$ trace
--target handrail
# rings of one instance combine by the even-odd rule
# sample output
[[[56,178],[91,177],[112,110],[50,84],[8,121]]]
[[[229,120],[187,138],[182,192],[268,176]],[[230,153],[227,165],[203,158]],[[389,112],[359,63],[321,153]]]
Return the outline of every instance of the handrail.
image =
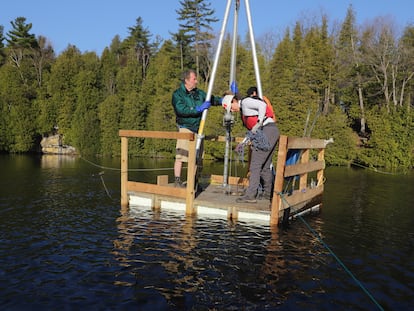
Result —
[[[285,209],[292,208],[301,204],[303,205],[319,196],[323,194],[323,184],[325,164],[324,155],[324,151],[328,143],[332,142],[332,140],[315,139],[311,138],[289,137],[281,135],[279,141],[279,145],[274,186],[273,198],[271,206],[271,216],[270,225],[277,225]],[[298,188],[293,190],[288,196],[283,194],[283,187],[287,178],[296,178],[297,175],[299,178]],[[287,155],[289,150],[293,150],[300,151],[300,157],[296,163],[291,165],[286,165]],[[317,160],[310,160],[310,149],[317,149]],[[316,171],[316,181],[313,182],[308,180],[309,174]],[[282,201],[282,194],[285,199]],[[299,210],[300,206],[296,208]]]
[[[128,191],[135,191],[169,196],[186,199],[186,214],[190,215],[194,214],[195,182],[196,150],[196,142],[194,133],[183,133],[167,131],[155,131],[133,130],[119,130],[119,135],[121,138],[121,206],[128,206],[129,202],[128,195]],[[164,184],[158,184],[156,185],[148,183],[131,181],[128,180],[128,138],[144,138],[167,139],[184,139],[189,141],[189,149],[187,175],[187,183],[185,189],[172,187]]]

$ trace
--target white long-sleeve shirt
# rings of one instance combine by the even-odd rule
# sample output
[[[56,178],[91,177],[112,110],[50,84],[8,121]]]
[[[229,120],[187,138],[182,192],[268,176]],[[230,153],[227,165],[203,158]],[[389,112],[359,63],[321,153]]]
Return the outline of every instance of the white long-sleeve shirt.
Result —
[[[262,124],[265,125],[272,122],[276,122],[271,118],[269,117],[265,118],[266,116],[267,104],[263,101],[262,100],[251,97],[247,97],[243,99],[242,99],[240,103],[239,103],[242,110],[243,115],[247,116],[248,117],[253,116],[257,116],[259,121],[264,123]]]

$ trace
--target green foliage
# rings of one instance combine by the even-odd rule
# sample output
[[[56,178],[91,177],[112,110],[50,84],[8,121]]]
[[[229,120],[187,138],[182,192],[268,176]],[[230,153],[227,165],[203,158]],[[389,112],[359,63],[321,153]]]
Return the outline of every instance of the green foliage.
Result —
[[[331,107],[330,113],[326,115],[318,113],[312,116],[308,131],[313,127],[311,134],[312,137],[328,140],[333,137],[333,143],[328,144],[325,154],[325,160],[328,165],[350,165],[352,161],[358,156],[357,144],[358,138],[349,126],[347,117],[340,108],[335,106],[336,107]]]
[[[180,0],[181,9],[176,11],[181,26],[170,41],[151,40],[151,33],[143,25],[143,20],[139,17],[124,41],[117,35],[99,57],[91,52],[82,53],[74,46],[70,46],[56,58],[46,38],[31,33],[32,26],[23,16],[12,22],[12,30],[5,35],[0,24],[0,151],[24,152],[36,150],[41,136],[57,132],[63,135],[64,143],[74,145],[82,154],[119,156],[120,150],[119,129],[175,131],[175,116],[171,103],[172,92],[178,87],[180,75],[184,69],[195,68],[199,73],[199,87],[207,91],[211,77],[212,56],[216,53],[210,24],[215,22],[214,12],[205,0]],[[355,15],[351,5],[337,33],[329,31],[327,18],[323,16],[320,22],[307,25],[298,20],[292,29],[287,29],[271,56],[268,50],[265,58],[260,45],[256,46],[263,93],[272,101],[281,134],[292,136],[309,136],[334,140],[325,153],[326,162],[331,165],[349,165],[354,163],[394,170],[414,167],[414,146],[412,109],[414,66],[414,27],[406,26],[400,39],[392,37],[391,27],[386,23],[366,26],[361,30],[355,22]],[[214,106],[209,109],[204,129],[206,159],[224,159],[225,142],[217,142],[218,136],[225,137],[226,130],[223,124],[223,108]],[[248,34],[243,42],[237,39],[236,78],[241,96],[249,87],[257,84]],[[129,152],[130,156],[174,157],[175,140],[129,139]],[[220,96],[229,88],[232,39],[228,34],[224,40],[212,90],[213,95]],[[232,137],[245,137],[245,132],[238,114],[234,114],[235,123],[231,127]],[[390,61],[389,66],[384,66],[382,55]],[[367,129],[361,131],[364,121]]]
[[[79,72],[75,79],[75,92],[77,96],[77,101],[76,108],[73,114],[73,119],[71,123],[70,138],[73,144],[82,154],[95,155],[101,151],[100,144],[100,127],[98,115],[98,105],[101,100],[101,90],[102,90],[99,72],[97,69],[99,64],[99,60],[93,52],[82,56],[83,62],[83,70]]]
[[[145,124],[146,108],[140,98],[138,92],[130,92],[125,98],[122,103],[123,105],[120,126],[121,129],[128,129],[141,130],[145,129]],[[132,139],[128,142],[129,152],[129,156],[138,156],[143,154],[144,140],[142,139]]]
[[[363,164],[372,166],[385,168],[392,171],[403,168],[413,167],[414,135],[414,131],[413,114],[412,110],[406,111],[394,111],[390,114],[382,109],[375,109],[368,111],[367,116],[368,126],[371,132],[371,136],[366,145],[361,152],[360,160]]]
[[[189,43],[194,53],[194,66],[198,76],[202,77],[204,81],[208,81],[210,66],[210,61],[208,51],[211,43],[210,41],[213,37],[212,32],[212,23],[219,21],[214,16],[215,10],[210,8],[211,4],[205,0],[181,0],[180,2],[181,8],[175,11],[178,15],[178,20],[182,22],[179,25],[180,28],[178,34],[181,43]],[[185,45],[181,51],[191,51]],[[188,59],[188,54],[183,57]]]
[[[76,77],[82,69],[82,60],[80,51],[75,46],[69,46],[57,59],[51,69],[50,79],[48,84],[48,88],[50,95],[48,106],[48,112],[51,116],[52,122],[54,121],[54,126],[58,128],[60,133],[64,134],[64,139],[67,144],[71,144],[70,133],[72,123],[73,115],[76,108],[77,96],[75,88],[76,86]]]
[[[2,143],[4,146],[4,150],[11,152],[27,152],[35,149],[35,138],[36,138],[35,123],[36,113],[30,100],[32,96],[31,90],[26,87],[22,87],[20,72],[13,66],[9,65],[4,65],[0,71],[0,94],[2,107],[1,128]]]
[[[38,45],[34,34],[29,33],[32,27],[32,23],[26,23],[26,17],[18,17],[13,21],[11,22],[12,28],[7,34],[7,38],[8,46],[12,48],[24,49],[27,48],[36,48]]]
[[[148,77],[143,84],[143,98],[148,109],[145,128],[149,130],[162,131],[176,131],[175,114],[171,102],[172,94],[178,86],[180,81],[180,77],[179,54],[179,47],[174,46],[172,42],[167,39],[161,48],[159,53],[155,56],[148,69]],[[146,153],[152,156],[171,157],[175,152],[175,141],[171,140],[149,139],[145,141],[145,147]]]
[[[99,114],[98,114],[100,122],[101,153],[105,155],[116,156],[120,156],[120,139],[118,135],[121,116],[122,110],[121,101],[117,95],[109,95],[104,101],[100,103],[98,108]]]

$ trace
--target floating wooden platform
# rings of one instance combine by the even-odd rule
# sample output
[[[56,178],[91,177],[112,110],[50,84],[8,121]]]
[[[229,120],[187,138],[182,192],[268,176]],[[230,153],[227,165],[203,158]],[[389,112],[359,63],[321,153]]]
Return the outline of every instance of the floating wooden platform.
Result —
[[[224,187],[219,184],[209,184],[196,195],[194,202],[194,211],[197,216],[234,220],[248,222],[260,222],[265,224],[269,224],[271,219],[271,211],[272,205],[271,201],[263,199],[258,199],[256,203],[236,203],[236,199],[242,192],[242,187],[234,185]],[[175,198],[167,195],[138,192],[128,192],[129,200],[129,206],[134,208],[147,207],[169,211],[175,211],[186,214],[186,204],[185,199]],[[311,200],[301,202],[291,207],[288,215],[289,219],[295,218],[296,216],[315,212],[319,212],[322,202],[322,194],[317,196],[313,196]],[[169,187],[175,187],[171,183]]]
[[[187,215],[199,214],[220,216],[235,220],[260,220],[268,222],[272,226],[276,226],[283,220],[291,219],[297,215],[314,211],[321,208],[324,185],[324,151],[326,147],[333,140],[280,136],[272,201],[260,200],[255,203],[236,203],[237,193],[249,184],[247,179],[229,176],[227,182],[223,184],[223,177],[215,175],[210,176],[210,182],[202,186],[202,190],[196,193],[195,188],[196,162],[195,135],[190,133],[120,130],[121,144],[121,206],[139,206],[163,209],[172,209],[183,212]],[[189,156],[187,172],[187,188],[176,188],[168,182],[168,175],[157,176],[157,184],[128,181],[128,141],[130,137],[147,138],[178,139],[189,139]],[[226,184],[226,189],[221,185]]]

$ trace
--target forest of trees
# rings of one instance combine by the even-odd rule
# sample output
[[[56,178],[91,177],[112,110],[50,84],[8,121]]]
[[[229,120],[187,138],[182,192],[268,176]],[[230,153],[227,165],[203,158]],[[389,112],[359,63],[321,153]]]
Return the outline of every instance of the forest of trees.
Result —
[[[218,39],[210,26],[219,22],[210,3],[204,0],[181,0],[176,11],[179,28],[169,39],[153,38],[140,16],[128,30],[129,35],[123,40],[117,34],[100,56],[93,52],[81,53],[76,46],[70,45],[59,55],[55,55],[53,48],[46,37],[31,33],[32,24],[23,17],[16,17],[9,32],[4,33],[4,25],[0,26],[0,151],[10,153],[38,152],[41,138],[57,133],[61,134],[65,144],[73,146],[83,155],[120,156],[119,129],[176,131],[175,117],[171,102],[172,92],[178,87],[180,75],[184,69],[193,68],[199,73],[199,87],[207,90]],[[327,15],[313,25],[297,21],[293,29],[288,28],[277,43],[273,33],[261,35],[256,41],[263,93],[271,99],[278,119],[279,127],[283,135],[310,136],[324,139],[335,138],[325,154],[328,165],[361,165],[394,171],[411,169],[414,164],[414,83],[414,25],[408,25],[400,32],[390,20],[379,17],[363,26],[356,24],[356,14],[351,5],[344,14],[344,21],[330,29]],[[222,107],[210,107],[206,123],[206,158],[223,159],[225,145],[209,139],[226,134],[222,125],[223,111]],[[241,93],[256,84],[250,42],[238,38],[236,76]],[[129,147],[130,156],[174,157],[175,141],[131,140]],[[228,88],[231,52],[231,37],[226,34],[213,88],[213,94],[221,96]],[[233,136],[245,135],[239,116],[235,116],[236,122],[233,128]]]

